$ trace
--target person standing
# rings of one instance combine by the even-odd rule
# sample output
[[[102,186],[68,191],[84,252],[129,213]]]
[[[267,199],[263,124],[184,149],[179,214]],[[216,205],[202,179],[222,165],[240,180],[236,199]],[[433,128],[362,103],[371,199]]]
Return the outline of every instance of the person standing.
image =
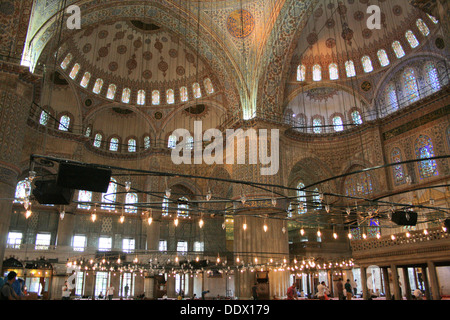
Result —
[[[125,298],[127,298],[128,297],[129,287],[127,283],[124,289],[125,293]]]
[[[288,288],[287,293],[287,300],[296,300],[298,299],[296,287],[295,283],[290,287]]]
[[[0,300],[18,300],[19,298],[15,293],[13,288],[13,284],[16,280],[16,276],[17,276],[16,272],[12,271],[8,274],[6,281],[0,291]]]
[[[253,300],[258,300],[258,295],[257,288],[258,290],[257,284],[256,282],[252,287],[252,292]]]
[[[317,297],[321,300],[326,300],[327,298],[326,293],[327,295],[328,290],[327,286],[326,286],[324,281],[322,281],[317,287],[318,292],[317,293]]]
[[[347,279],[347,281],[345,285],[346,295],[347,300],[351,300],[352,296],[352,286],[350,282],[350,279]]]
[[[112,300],[114,293],[114,288],[115,287],[111,286],[107,288],[107,295],[109,300]]]
[[[62,300],[70,300],[71,291],[70,290],[68,286],[68,282],[66,281],[65,280],[64,286],[62,288]]]
[[[337,283],[336,286],[338,295],[338,299],[341,300],[345,300],[344,291],[344,285],[342,281],[342,278],[339,278]]]

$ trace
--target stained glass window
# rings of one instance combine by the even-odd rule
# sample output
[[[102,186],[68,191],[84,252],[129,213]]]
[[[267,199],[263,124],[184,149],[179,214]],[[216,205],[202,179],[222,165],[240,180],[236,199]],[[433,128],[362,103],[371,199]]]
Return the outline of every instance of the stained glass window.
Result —
[[[31,193],[31,184],[29,180],[28,179],[24,179],[24,180],[19,181],[16,186],[15,194],[15,198],[14,202],[18,203],[22,203],[25,198],[29,198],[29,197]]]
[[[88,126],[86,129],[85,133],[85,137],[90,137],[92,129],[91,126]]]
[[[99,148],[101,147],[102,139],[102,135],[98,133],[95,136],[95,138],[93,144],[94,147]]]
[[[394,165],[393,168],[394,182],[397,184],[402,183],[404,179],[403,166],[401,165]],[[391,157],[392,163],[398,163],[402,161],[401,153],[399,149],[397,148],[395,148],[391,153]]]
[[[347,77],[354,77],[356,74],[356,72],[354,64],[352,60],[350,60],[345,62],[345,66]]]
[[[380,49],[377,53],[378,58],[381,66],[384,67],[389,65],[390,63],[388,56],[385,50],[384,49]]]
[[[204,86],[206,90],[207,94],[213,94],[214,92],[214,88],[212,82],[210,78],[205,78],[204,81]]]
[[[170,137],[169,135],[168,144],[168,148],[173,149],[175,148],[177,143],[177,139],[175,135],[171,135]]]
[[[439,22],[434,16],[430,15],[427,13],[427,15],[434,24],[438,24]]]
[[[146,97],[146,95],[145,90],[140,90],[138,91],[137,100],[137,104],[140,105],[145,105]]]
[[[321,81],[322,79],[322,75],[321,66],[317,64],[315,65],[314,65],[312,70],[313,72],[313,81]]]
[[[366,172],[361,173],[348,176],[345,180],[344,187],[345,192],[346,196],[358,196],[367,195],[373,192],[372,179],[370,173]]]
[[[131,91],[132,90],[128,88],[124,88],[122,94],[122,99],[121,99],[123,103],[129,103],[130,101]]]
[[[189,214],[188,207],[189,209],[188,200],[186,197],[183,197],[179,199],[179,201],[183,202],[178,204],[178,208],[177,212],[178,216],[183,217],[188,217]]]
[[[111,138],[110,141],[109,150],[112,151],[118,151],[119,141],[119,139],[117,138]]]
[[[115,203],[116,199],[117,186],[115,178],[111,178],[108,188],[106,193],[102,193],[102,197],[101,198],[103,203]],[[112,205],[102,204],[100,209],[109,210],[114,210],[116,205]]]
[[[41,125],[46,126],[48,123],[49,118],[49,114],[45,111],[42,111],[40,116],[39,123]]]
[[[188,92],[187,88],[183,86],[183,87],[180,88],[180,98],[182,102],[184,102],[188,101]]]
[[[419,98],[419,89],[416,78],[414,69],[410,68],[409,68],[404,71],[403,76],[403,82],[405,93],[406,96],[409,102],[413,102],[418,100]]]
[[[321,133],[322,131],[322,122],[321,118],[314,118],[313,121],[313,132],[316,133]]]
[[[401,58],[406,55],[405,54],[405,53],[402,46],[399,41],[394,41],[392,45],[392,47],[395,53],[396,57],[400,59]]]
[[[113,100],[114,100],[116,92],[117,86],[114,84],[110,84],[108,88],[107,97],[108,99]]]
[[[74,65],[72,69],[70,74],[69,75],[71,79],[75,79],[80,69],[80,65],[78,63]]]
[[[128,142],[128,152],[136,152],[136,140],[134,139],[129,139]]]
[[[358,110],[354,110],[351,114],[352,120],[354,124],[359,125],[363,123],[361,115],[359,111]]]
[[[332,120],[334,128],[334,131],[337,132],[343,131],[344,127],[343,126],[343,121],[341,116],[334,116]]]
[[[167,216],[169,213],[169,199],[165,196],[164,196],[162,204],[162,216]]]
[[[416,155],[418,159],[423,159],[435,157],[432,141],[428,136],[424,135],[420,135],[418,139],[416,140],[415,145],[415,149]],[[435,160],[425,160],[418,163],[420,179],[428,178],[433,176],[437,176],[439,174],[437,168],[437,164]]]
[[[85,73],[80,83],[81,86],[85,88],[88,86],[91,76],[92,75],[88,72],[85,72]]]
[[[297,81],[305,81],[306,79],[306,67],[303,65],[299,65],[297,68]]]
[[[386,91],[386,97],[388,106],[390,106],[392,110],[397,110],[399,106],[398,101],[395,85],[392,83],[391,83],[387,86]]]
[[[416,20],[416,25],[420,31],[424,36],[428,36],[430,34],[430,30],[429,29],[425,22],[421,19],[420,18]]]
[[[70,127],[70,122],[71,120],[69,116],[65,115],[63,115],[60,119],[59,123],[59,127],[58,129],[62,131],[68,131]]]
[[[92,201],[92,193],[91,191],[79,190],[78,197],[78,202],[85,202],[85,203],[81,203],[76,206],[80,209],[86,210],[90,210],[91,207],[90,204],[86,204],[86,201],[88,203]]]
[[[65,58],[61,64],[61,68],[64,70],[66,70],[71,61],[73,57],[71,53],[69,53]]]
[[[160,92],[157,90],[153,90],[152,93],[152,104],[155,105],[159,105],[160,103]]]
[[[136,204],[138,201],[138,195],[135,193],[127,193],[125,199],[125,203],[127,204],[125,207],[125,212],[130,213],[137,213],[137,207],[132,205],[132,204]]]
[[[145,149],[149,149],[151,145],[151,141],[149,136],[145,136],[144,139],[144,147]]]
[[[194,83],[193,86],[193,94],[195,98],[201,98],[202,94],[201,93],[201,89],[199,84],[198,83]]]
[[[438,72],[433,62],[429,62],[425,65],[425,69],[427,81],[428,84],[431,88],[433,93],[441,89],[441,87],[439,79]]]
[[[94,88],[93,86],[93,91],[95,94],[99,94],[100,93],[103,86],[103,82],[104,83],[102,79],[100,78],[98,78],[95,83]]]
[[[168,104],[174,104],[175,100],[174,91],[173,89],[168,89],[166,92],[166,99]]]
[[[303,214],[307,212],[307,205],[306,192],[302,190],[298,190],[301,189],[302,189],[306,186],[301,182],[299,182],[296,188],[298,189],[296,192],[298,204],[297,214]]]
[[[314,193],[313,191],[312,197],[314,204],[315,210],[319,210],[322,209],[322,206],[320,194],[318,188],[315,188]]]
[[[419,42],[414,34],[411,30],[408,30],[405,35],[406,39],[407,39],[412,49],[413,48],[417,48],[415,47],[419,46]]]
[[[333,63],[329,65],[329,70],[330,80],[335,80],[339,79],[339,76],[338,67],[336,63]]]
[[[366,73],[369,73],[373,71],[373,68],[371,60],[369,56],[363,56],[361,60],[363,67],[363,68]]]

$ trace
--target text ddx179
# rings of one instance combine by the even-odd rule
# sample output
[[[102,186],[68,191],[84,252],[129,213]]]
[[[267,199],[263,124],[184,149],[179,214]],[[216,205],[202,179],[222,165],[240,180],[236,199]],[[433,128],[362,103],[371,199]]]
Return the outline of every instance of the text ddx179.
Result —
[[[238,305],[240,304],[232,305],[226,304],[222,307],[212,307],[189,305],[189,303],[186,307],[182,307],[180,311],[180,315],[204,315],[208,317],[212,317],[214,313],[220,314],[231,315],[268,315],[270,311],[269,305]]]

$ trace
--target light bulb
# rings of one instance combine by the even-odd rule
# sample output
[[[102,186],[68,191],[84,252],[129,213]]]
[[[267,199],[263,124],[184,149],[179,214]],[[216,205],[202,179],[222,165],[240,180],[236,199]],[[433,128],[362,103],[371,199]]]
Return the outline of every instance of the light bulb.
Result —
[[[303,228],[300,230],[300,234],[303,236],[305,233],[304,229]]]
[[[131,187],[131,181],[126,181],[125,184],[125,189],[127,192],[130,191]]]
[[[243,230],[245,231],[247,229],[247,225],[245,222],[243,225]]]
[[[273,206],[275,207],[277,203],[277,202],[276,198],[272,198],[272,200],[271,201]]]
[[[243,205],[244,205],[247,199],[245,195],[242,195],[240,200]]]
[[[203,219],[200,219],[199,222],[199,227],[202,228],[204,224],[204,223]]]
[[[27,210],[25,216],[27,220],[32,214],[32,211],[31,210]]]
[[[321,237],[321,232],[319,229],[317,232],[317,236],[320,237]]]
[[[63,220],[65,215],[65,211],[63,210],[60,214],[60,219]]]
[[[377,233],[376,235],[377,239],[380,239],[381,237],[380,233]]]
[[[174,221],[175,226],[178,226],[179,221],[177,217]]]
[[[209,201],[211,200],[212,196],[211,190],[208,190],[207,194],[206,195],[206,200]]]
[[[327,204],[325,207],[326,212],[329,213],[330,211],[330,206]]]
[[[426,235],[428,235],[428,233],[427,229],[424,229],[423,233]]]
[[[367,236],[364,232],[362,235],[363,239],[366,239],[367,237]]]
[[[350,207],[347,207],[346,210],[347,215],[350,215],[351,211]]]
[[[267,232],[268,228],[268,227],[265,223],[263,227],[264,232]]]
[[[171,194],[171,189],[166,189],[165,192],[166,197],[169,198],[170,198]]]
[[[119,223],[123,223],[125,219],[125,217],[123,215],[121,216],[119,221],[121,222]]]
[[[94,212],[91,216],[91,219],[94,223],[96,221],[97,217],[97,216]]]
[[[149,217],[148,220],[147,220],[149,225],[151,225],[153,220],[152,217]]]
[[[395,235],[391,235],[391,239],[393,240],[397,239],[395,237]]]
[[[409,237],[411,236],[409,232],[406,232],[406,237],[410,238]]]
[[[352,235],[349,231],[348,236],[349,237],[347,238],[352,239]]]
[[[334,239],[337,239],[338,237],[337,233],[334,232],[333,235]]]

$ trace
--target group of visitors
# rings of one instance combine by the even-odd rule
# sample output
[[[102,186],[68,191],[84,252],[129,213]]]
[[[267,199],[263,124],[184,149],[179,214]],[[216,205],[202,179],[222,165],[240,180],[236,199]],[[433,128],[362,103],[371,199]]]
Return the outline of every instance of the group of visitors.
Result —
[[[0,278],[0,300],[19,300],[24,299],[26,294],[26,290],[25,283],[23,279],[17,279],[17,273],[13,271],[8,273],[7,278]]]
[[[339,300],[351,300],[354,294],[353,288],[351,284],[350,279],[347,279],[345,285],[340,277],[336,285]],[[319,300],[329,300],[329,296],[331,292],[323,280],[317,287],[317,291],[315,295]],[[290,287],[288,288],[287,293],[287,300],[298,300],[298,296],[304,297],[303,290],[299,296],[299,294],[295,283]]]

